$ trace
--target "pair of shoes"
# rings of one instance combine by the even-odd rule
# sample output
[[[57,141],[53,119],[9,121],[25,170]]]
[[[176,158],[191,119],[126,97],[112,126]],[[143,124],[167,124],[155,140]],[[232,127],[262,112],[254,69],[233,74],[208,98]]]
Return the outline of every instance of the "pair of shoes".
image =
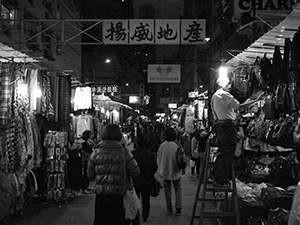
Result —
[[[217,183],[215,180],[212,184],[213,187],[218,188],[228,188],[231,186],[227,183],[221,183],[223,184]]]
[[[92,192],[90,191],[87,190],[83,191],[83,194],[90,194]]]

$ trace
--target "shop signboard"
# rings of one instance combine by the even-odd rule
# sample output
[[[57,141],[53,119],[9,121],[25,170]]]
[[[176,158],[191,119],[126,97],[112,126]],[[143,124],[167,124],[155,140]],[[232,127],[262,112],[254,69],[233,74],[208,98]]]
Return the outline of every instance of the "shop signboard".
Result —
[[[292,0],[235,0],[234,3],[234,20],[238,20],[242,14],[247,12],[251,12],[256,15],[259,15],[260,18],[265,19],[272,19],[272,16],[275,20],[277,18],[278,20],[278,15],[288,15],[292,10],[293,6],[296,2]]]
[[[119,90],[119,87],[116,85],[93,85],[91,86],[92,90],[92,93],[96,95],[103,94],[118,94]]]
[[[149,64],[148,67],[148,83],[180,83],[180,80],[181,66],[176,64]]]
[[[205,44],[206,32],[206,19],[187,19],[179,20],[171,19],[161,20],[147,19],[119,20],[113,19],[111,20],[104,20],[102,26],[102,42],[105,44],[111,44],[115,45],[122,44],[132,44],[136,45],[143,44],[161,44],[166,45],[193,44]]]
[[[177,103],[168,103],[168,108],[171,109],[176,109],[177,107]]]
[[[129,104],[140,104],[141,100],[140,102],[140,96],[129,96]]]

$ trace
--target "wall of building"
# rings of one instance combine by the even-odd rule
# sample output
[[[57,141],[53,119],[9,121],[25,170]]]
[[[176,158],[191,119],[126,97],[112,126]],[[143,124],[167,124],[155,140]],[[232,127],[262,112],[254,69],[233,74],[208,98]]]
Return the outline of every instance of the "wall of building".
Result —
[[[64,70],[73,71],[71,74],[74,76],[81,77],[81,48],[80,44],[75,45],[63,44],[62,41],[72,37],[79,32],[76,28],[66,25],[63,30],[62,23],[58,23],[54,26],[58,19],[66,20],[67,19],[78,19],[79,15],[73,2],[64,0],[54,0],[50,2],[46,1],[16,0],[14,5],[4,5],[1,10],[2,15],[5,8],[14,11],[16,16],[12,21],[2,17],[1,21],[2,29],[7,30],[0,35],[0,42],[8,45],[37,59],[43,66],[43,68],[48,68],[49,70],[60,71]],[[80,36],[73,39],[73,42],[81,42]],[[80,23],[77,22],[72,25],[76,27],[81,27]]]

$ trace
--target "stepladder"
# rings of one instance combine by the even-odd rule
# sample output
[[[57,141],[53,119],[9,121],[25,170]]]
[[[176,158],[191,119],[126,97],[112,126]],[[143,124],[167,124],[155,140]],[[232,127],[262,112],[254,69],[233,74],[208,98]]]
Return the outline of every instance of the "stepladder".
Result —
[[[201,225],[212,224],[227,225],[240,225],[240,216],[238,199],[235,178],[234,166],[232,162],[231,169],[231,180],[229,185],[225,186],[217,187],[213,185],[212,172],[214,168],[215,160],[217,156],[218,152],[218,147],[215,140],[213,136],[207,139],[203,163],[200,166],[199,176],[199,180],[193,205],[192,213],[190,221],[190,225],[196,224]]]

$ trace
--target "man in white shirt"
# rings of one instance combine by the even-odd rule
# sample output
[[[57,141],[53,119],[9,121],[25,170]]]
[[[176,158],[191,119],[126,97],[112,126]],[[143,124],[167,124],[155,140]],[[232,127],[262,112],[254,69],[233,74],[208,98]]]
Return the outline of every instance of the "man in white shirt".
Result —
[[[233,161],[234,157],[234,152],[236,147],[237,141],[237,134],[236,119],[238,111],[244,108],[248,107],[253,104],[260,100],[261,95],[257,98],[253,100],[247,100],[245,103],[241,104],[230,94],[231,86],[229,79],[224,81],[219,78],[217,82],[220,88],[213,94],[211,101],[211,106],[212,110],[213,118],[215,122],[214,130],[218,141],[218,148],[219,154],[215,163],[215,168],[214,181],[213,186],[220,187],[226,186],[229,184],[231,169],[231,165]]]

